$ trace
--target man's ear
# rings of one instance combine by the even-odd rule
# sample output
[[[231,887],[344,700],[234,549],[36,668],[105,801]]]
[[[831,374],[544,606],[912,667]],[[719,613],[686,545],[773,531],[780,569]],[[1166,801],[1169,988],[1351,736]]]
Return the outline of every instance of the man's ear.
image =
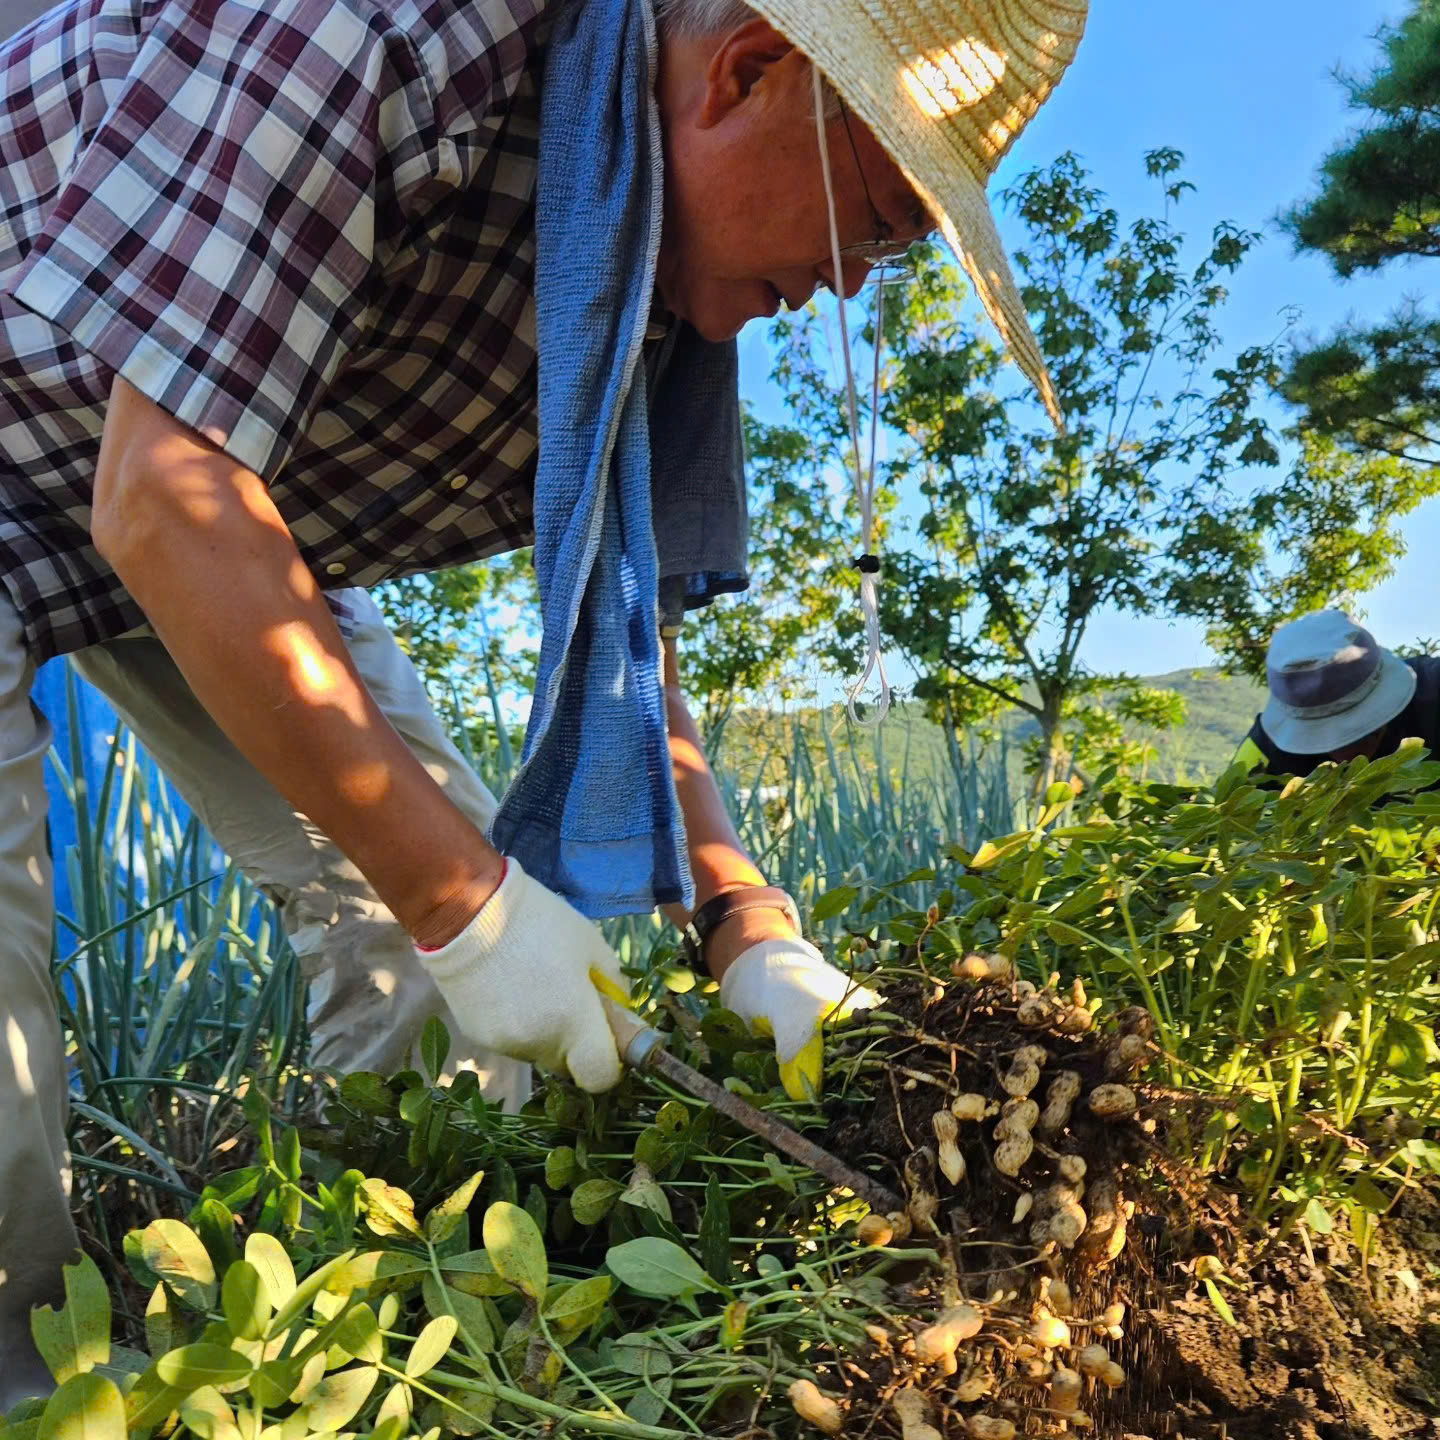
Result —
[[[711,128],[748,100],[786,60],[797,61],[801,58],[792,44],[766,21],[758,17],[736,28],[723,37],[711,58],[706,75],[706,93],[698,118],[699,128]]]

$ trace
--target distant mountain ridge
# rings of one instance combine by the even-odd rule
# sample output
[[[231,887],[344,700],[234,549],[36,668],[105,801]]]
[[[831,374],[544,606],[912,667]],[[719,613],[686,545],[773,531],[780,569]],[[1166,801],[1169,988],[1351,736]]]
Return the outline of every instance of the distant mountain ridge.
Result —
[[[1149,740],[1158,755],[1148,774],[1154,779],[1207,781],[1219,775],[1245,737],[1265,699],[1264,687],[1246,678],[1227,675],[1214,667],[1179,670],[1142,679],[1146,686],[1178,692],[1187,702],[1187,720],[1171,732],[1131,736]],[[798,724],[807,735],[807,744],[823,750],[822,723],[830,745],[839,751],[852,747],[868,756],[876,742],[869,732],[852,732],[841,706],[818,711],[813,708],[794,709],[783,715],[775,711],[744,711],[731,716],[720,743],[720,755],[744,774],[769,746],[782,755],[791,747],[786,735]],[[946,737],[915,702],[895,705],[877,737],[888,769],[913,781],[947,783],[951,775]],[[1020,758],[1022,744],[1036,732],[1032,718],[1014,710],[1002,736],[981,748],[977,756],[982,766],[1006,760],[1016,794],[1021,789]]]

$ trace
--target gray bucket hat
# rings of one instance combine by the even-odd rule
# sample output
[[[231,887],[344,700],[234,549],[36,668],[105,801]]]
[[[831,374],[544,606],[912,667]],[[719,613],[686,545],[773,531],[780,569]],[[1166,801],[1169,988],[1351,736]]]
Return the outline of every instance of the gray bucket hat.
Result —
[[[1275,631],[1266,660],[1270,699],[1262,715],[1264,730],[1279,748],[1298,755],[1323,754],[1352,745],[1389,723],[1408,706],[1416,686],[1416,672],[1394,653],[1377,645],[1371,633],[1339,610],[1322,610],[1288,623]]]

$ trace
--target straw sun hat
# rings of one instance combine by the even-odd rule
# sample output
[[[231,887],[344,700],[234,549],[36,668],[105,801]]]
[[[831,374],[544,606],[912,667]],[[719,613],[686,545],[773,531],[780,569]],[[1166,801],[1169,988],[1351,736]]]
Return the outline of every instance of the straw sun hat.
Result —
[[[1003,156],[1061,78],[1073,57],[1087,22],[1088,0],[752,0],[755,9],[816,63],[854,113],[868,126],[940,222],[942,233],[967,270],[991,319],[1058,426],[1060,410],[1046,366],[1032,331],[986,197],[986,185]]]

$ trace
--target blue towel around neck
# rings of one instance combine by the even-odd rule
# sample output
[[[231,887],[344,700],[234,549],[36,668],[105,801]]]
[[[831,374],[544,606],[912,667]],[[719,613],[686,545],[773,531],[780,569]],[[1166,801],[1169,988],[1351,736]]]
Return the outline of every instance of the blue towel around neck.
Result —
[[[543,624],[538,676],[520,769],[492,823],[492,841],[533,875],[592,918],[645,911],[665,902],[691,903],[693,891],[671,769],[660,675],[657,553],[651,501],[650,446],[642,349],[652,298],[662,215],[662,154],[654,85],[658,44],[648,0],[576,0],[562,9],[553,28],[543,81],[536,207],[536,308],[540,439],[534,503],[535,557]]]

